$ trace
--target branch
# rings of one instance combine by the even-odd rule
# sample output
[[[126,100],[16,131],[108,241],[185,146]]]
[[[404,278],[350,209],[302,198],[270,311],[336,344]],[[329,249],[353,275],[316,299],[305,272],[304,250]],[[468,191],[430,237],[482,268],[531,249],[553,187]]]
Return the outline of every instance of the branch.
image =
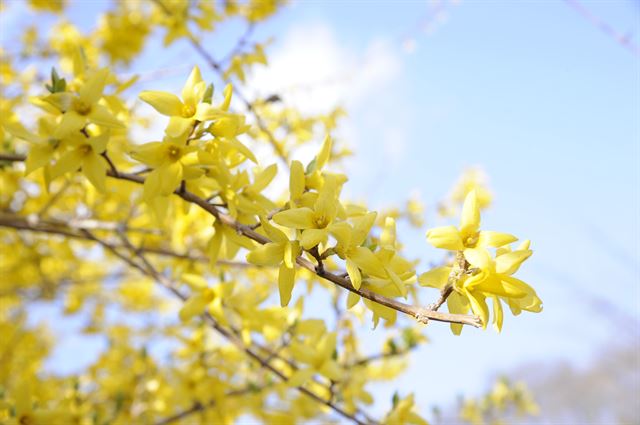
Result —
[[[442,313],[430,308],[411,305],[384,296],[365,288],[355,289],[347,278],[330,272],[324,269],[316,270],[316,266],[310,261],[300,256],[295,260],[298,265],[327,280],[339,286],[360,296],[415,318],[419,322],[425,324],[430,320],[443,322],[463,324],[481,328],[482,322],[478,316],[461,314]],[[223,224],[233,229],[238,233],[260,244],[265,244],[271,242],[269,238],[255,231],[248,225],[241,224],[229,215],[222,212],[215,206],[191,192],[178,188],[173,193],[184,200],[198,206],[216,218]],[[114,178],[128,181],[139,184],[144,184],[146,178],[133,174],[120,172],[109,169],[107,175]],[[5,158],[5,154],[0,153],[0,160]],[[17,159],[18,162],[24,159]]]
[[[23,230],[41,233],[57,234],[77,239],[81,239],[95,241],[95,240],[87,236],[82,230],[102,230],[113,231],[118,230],[117,223],[102,222],[103,226],[95,226],[92,220],[81,220],[75,221],[71,220],[65,223],[51,220],[31,219],[12,214],[5,214],[0,211],[0,227],[12,228],[18,230]],[[209,263],[209,258],[201,254],[178,253],[166,248],[158,247],[139,247],[141,252],[197,262]],[[228,260],[217,260],[216,265],[238,268],[262,268],[266,267],[243,262]],[[108,242],[116,248],[124,247],[122,245],[112,241]],[[75,222],[76,227],[69,227]]]

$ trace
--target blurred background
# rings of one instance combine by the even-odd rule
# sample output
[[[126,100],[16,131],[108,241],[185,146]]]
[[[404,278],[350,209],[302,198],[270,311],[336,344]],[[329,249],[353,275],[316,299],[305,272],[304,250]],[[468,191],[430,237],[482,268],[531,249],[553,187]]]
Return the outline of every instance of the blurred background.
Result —
[[[386,1],[294,1],[266,23],[254,28],[254,40],[273,39],[266,49],[271,65],[249,74],[247,86],[256,89],[255,96],[279,93],[288,104],[305,112],[324,113],[339,105],[348,112],[336,136],[356,153],[345,162],[351,180],[345,189],[352,199],[366,199],[371,207],[382,209],[405,203],[408,196],[419,197],[426,206],[424,229],[445,223],[438,214],[438,206],[465,168],[480,167],[487,176],[495,199],[483,218],[483,228],[508,232],[532,241],[534,255],[520,271],[520,277],[534,286],[545,303],[540,315],[525,314],[506,320],[502,333],[465,329],[461,337],[453,336],[447,326],[428,325],[425,331],[431,342],[411,354],[409,370],[393,387],[374,389],[385,403],[375,406],[372,413],[383,414],[395,389],[414,393],[422,414],[450,423],[457,397],[483,394],[499,375],[527,382],[540,406],[539,424],[640,423],[640,2],[635,0],[543,0],[520,2],[485,0],[390,2]],[[166,50],[156,38],[130,70],[143,75],[158,68],[167,71],[139,87],[178,91],[196,58],[183,41]],[[70,318],[55,317],[60,328],[69,331],[49,360],[50,369],[70,374],[95,358],[103,343],[72,332],[81,325]],[[425,243],[424,232],[407,227],[398,229],[408,257],[421,259],[423,265],[442,257]],[[34,16],[19,0],[4,1],[2,44]],[[77,25],[93,26],[96,14],[109,6],[109,2],[73,1],[68,14]],[[203,43],[214,52],[219,45],[231,46],[245,28],[232,24]],[[43,306],[32,320],[52,320],[53,310]]]

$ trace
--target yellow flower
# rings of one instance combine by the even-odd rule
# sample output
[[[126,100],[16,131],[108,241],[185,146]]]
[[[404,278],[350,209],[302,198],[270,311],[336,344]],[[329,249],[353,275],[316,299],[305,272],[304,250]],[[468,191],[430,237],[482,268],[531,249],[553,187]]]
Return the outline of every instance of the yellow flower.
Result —
[[[490,231],[480,231],[480,209],[475,189],[466,196],[462,211],[460,227],[451,226],[447,226],[430,229],[427,233],[427,239],[434,247],[456,251],[478,247],[499,247],[518,240],[517,238],[509,234]]]
[[[207,88],[206,84],[203,80],[199,68],[195,65],[181,92],[182,100],[177,96],[171,93],[159,91],[144,91],[139,95],[140,99],[152,106],[157,111],[162,114],[171,117],[169,124],[166,130],[167,134],[172,137],[178,137],[191,130],[196,121],[201,122],[225,115],[224,110],[213,108],[211,104],[203,101]]]
[[[148,165],[155,169],[146,177],[144,185],[144,198],[149,201],[159,196],[169,196],[178,187],[182,180],[188,180],[198,178],[203,174],[203,170],[193,165],[190,165],[186,157],[190,153],[196,151],[197,147],[193,146],[186,146],[186,134],[179,138],[174,138],[166,136],[163,142],[152,142],[141,145],[135,149],[131,154],[133,158]]]
[[[485,248],[469,248],[464,251],[465,258],[473,268],[471,276],[464,276],[456,281],[452,293],[447,299],[448,308],[451,313],[466,314],[470,309],[481,318],[484,326],[488,324],[489,310],[486,299],[491,298],[493,302],[494,316],[493,324],[497,331],[501,330],[503,319],[503,312],[501,300],[509,305],[514,315],[518,314],[523,310],[539,313],[542,309],[542,302],[532,287],[526,283],[512,276],[524,261],[531,256],[532,252],[529,248],[529,244],[526,240],[518,249],[512,252],[504,249],[494,260]],[[436,268],[419,276],[419,283],[423,286],[428,286],[441,289],[446,285],[452,268],[448,266]],[[461,325],[452,323],[452,330],[458,335],[461,330]]]
[[[84,128],[87,122],[110,128],[123,128],[124,126],[109,110],[107,107],[99,103],[103,96],[103,92],[109,72],[106,68],[93,73],[80,88],[77,93],[65,92],[54,93],[43,98],[43,100],[53,106],[62,113],[62,118],[52,137],[61,138],[73,134]]]
[[[410,394],[409,396],[401,400],[394,396],[394,405],[392,411],[387,416],[383,422],[383,424],[394,425],[402,425],[406,424],[421,425],[428,425],[428,422],[414,412],[415,406],[414,395]]]
[[[97,189],[102,192],[106,192],[106,173],[108,168],[108,164],[105,158],[101,155],[106,149],[106,145],[109,139],[109,134],[105,133],[95,137],[85,137],[79,133],[65,140],[71,145],[72,149],[63,154],[52,167],[51,172],[51,178],[54,179],[63,174],[70,172],[75,172],[78,168],[82,168],[82,172]]]
[[[361,246],[365,241],[376,219],[377,213],[371,212],[354,219],[354,224],[351,225],[345,222],[337,224],[334,228],[335,236],[338,242],[334,250],[339,257],[346,260],[346,269],[352,284],[355,289],[359,289],[362,282],[362,278],[360,270],[357,263],[362,264],[363,270],[377,269],[381,266],[371,251],[367,248]]]
[[[326,176],[324,185],[319,193],[313,209],[308,207],[294,208],[274,214],[273,221],[283,226],[294,229],[303,229],[300,243],[303,248],[308,249],[312,248],[320,243],[326,242],[329,235],[334,228],[333,223],[338,211],[338,193],[339,189],[336,179],[332,176]]]
[[[261,217],[261,226],[273,242],[268,243],[253,249],[246,257],[249,262],[257,265],[274,266],[280,265],[279,274],[279,287],[281,306],[287,306],[291,298],[291,294],[295,281],[295,271],[296,259],[301,253],[300,243],[297,241],[290,241],[285,233],[271,225],[265,219]]]
[[[182,275],[181,280],[191,287],[193,291],[193,293],[184,303],[179,312],[179,316],[182,322],[187,322],[193,317],[202,314],[210,303],[214,300],[215,294],[213,289],[208,287],[206,280],[202,276],[193,274],[186,273]]]
[[[31,144],[25,163],[25,176],[40,168],[49,165],[56,149],[60,145],[60,140],[47,136],[53,133],[53,126],[49,120],[43,119],[39,119],[39,129],[38,134],[33,134],[26,129],[19,123],[15,122],[11,122],[4,125],[7,131],[15,137],[28,142]]]
[[[309,365],[309,367],[298,369],[288,380],[289,385],[295,387],[302,385],[312,377],[317,372],[330,379],[336,381],[340,381],[343,375],[341,368],[333,358],[333,355],[336,348],[337,338],[336,331],[329,333],[325,333],[318,341],[314,341],[313,348],[309,345],[300,343],[296,341],[292,343],[290,348],[293,358],[299,362]]]

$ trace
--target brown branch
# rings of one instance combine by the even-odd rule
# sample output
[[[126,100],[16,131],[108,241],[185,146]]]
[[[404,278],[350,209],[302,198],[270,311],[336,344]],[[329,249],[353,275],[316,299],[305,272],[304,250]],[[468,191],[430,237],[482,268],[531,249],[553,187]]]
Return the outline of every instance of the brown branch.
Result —
[[[41,233],[57,234],[77,239],[96,241],[88,236],[81,230],[117,230],[116,223],[103,223],[106,224],[114,224],[114,226],[109,226],[99,227],[91,226],[83,227],[88,222],[84,220],[77,221],[78,227],[69,227],[69,223],[63,223],[50,220],[30,220],[17,215],[0,213],[0,227],[12,228],[18,230],[23,230]],[[140,252],[165,256],[197,262],[209,263],[209,258],[201,254],[178,253],[166,248],[158,247],[141,247]],[[262,268],[266,267],[243,262],[228,260],[217,260],[216,265],[225,266],[236,268]],[[110,241],[111,245],[121,249],[121,244]]]
[[[464,324],[476,327],[482,327],[481,319],[477,316],[461,314],[444,313],[436,311],[434,309],[411,305],[387,297],[365,288],[355,289],[344,275],[335,274],[323,269],[317,271],[315,265],[307,259],[300,256],[296,260],[298,265],[339,286],[360,296],[415,318],[419,322],[426,324],[430,320],[443,322]],[[223,224],[233,229],[238,233],[260,244],[265,244],[271,242],[269,238],[253,230],[250,226],[239,223],[233,217],[220,211],[216,206],[212,205],[202,198],[186,190],[175,189],[174,194],[186,201],[195,204],[212,215]],[[107,170],[107,175],[118,179],[125,180],[139,184],[144,184],[145,179],[138,175],[110,170]],[[0,159],[3,159],[4,154],[0,154]]]

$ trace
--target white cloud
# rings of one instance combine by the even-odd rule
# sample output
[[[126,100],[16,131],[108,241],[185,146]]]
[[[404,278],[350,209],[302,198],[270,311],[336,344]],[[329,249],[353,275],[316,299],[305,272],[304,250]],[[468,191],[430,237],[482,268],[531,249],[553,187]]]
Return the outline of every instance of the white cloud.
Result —
[[[362,53],[343,44],[336,36],[330,26],[320,23],[305,25],[295,25],[287,34],[271,54],[269,67],[257,69],[248,85],[256,90],[258,95],[264,96],[277,93],[285,99],[287,103],[307,113],[322,113],[339,104],[350,108],[355,107],[374,95],[381,86],[389,83],[398,76],[401,70],[400,58],[389,43],[381,40],[372,41]]]
[[[254,90],[254,95],[264,97],[274,94],[280,95],[286,104],[308,114],[325,113],[337,106],[345,107],[349,116],[342,121],[335,135],[358,153],[363,146],[383,152],[388,160],[397,163],[404,154],[406,144],[404,127],[406,123],[405,113],[407,106],[400,103],[397,95],[390,96],[402,75],[403,69],[401,45],[384,39],[373,39],[363,50],[351,46],[339,37],[330,25],[320,22],[294,25],[269,51],[269,66],[255,69],[246,86]],[[320,140],[295,152],[295,158],[307,163],[316,153]],[[349,164],[354,172],[369,174],[361,156]],[[373,122],[384,123],[385,133],[372,136]]]

